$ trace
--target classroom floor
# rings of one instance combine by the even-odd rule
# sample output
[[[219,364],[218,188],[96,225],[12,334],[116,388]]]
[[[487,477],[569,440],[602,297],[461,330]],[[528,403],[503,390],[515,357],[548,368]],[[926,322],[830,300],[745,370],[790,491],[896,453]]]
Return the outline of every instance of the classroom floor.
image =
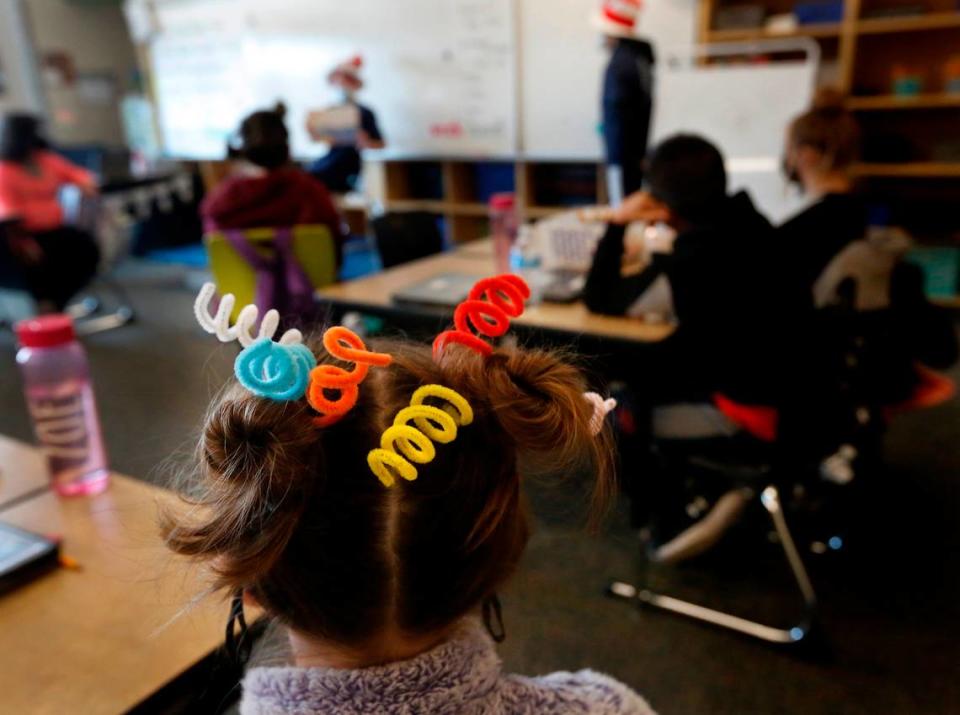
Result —
[[[635,687],[664,715],[707,713],[960,713],[960,497],[960,401],[939,408],[900,418],[888,437],[889,474],[878,477],[862,507],[849,552],[812,561],[811,570],[820,597],[828,644],[808,654],[784,652],[724,632],[606,598],[603,590],[612,576],[628,580],[638,576],[638,541],[619,508],[600,537],[585,536],[576,515],[581,497],[573,487],[537,487],[531,492],[537,529],[521,571],[503,596],[508,637],[501,650],[508,669],[528,674],[587,667],[608,672]],[[122,275],[138,313],[137,323],[87,340],[107,444],[116,470],[162,484],[188,457],[207,400],[230,373],[233,351],[219,346],[192,323],[192,295],[178,267],[129,264]],[[744,530],[735,542],[703,562],[651,574],[658,586],[679,595],[709,592],[716,602],[786,623],[798,613],[796,600],[786,586],[785,567],[765,540],[763,530]],[[31,437],[15,368],[12,336],[0,332],[0,433],[27,440]]]

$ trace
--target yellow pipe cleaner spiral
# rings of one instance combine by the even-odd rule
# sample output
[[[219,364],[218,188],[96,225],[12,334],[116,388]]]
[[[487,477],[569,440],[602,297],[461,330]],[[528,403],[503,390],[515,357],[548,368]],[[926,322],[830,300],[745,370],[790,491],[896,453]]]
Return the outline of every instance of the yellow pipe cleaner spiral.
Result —
[[[456,439],[458,427],[469,425],[474,417],[470,404],[458,392],[440,385],[433,384],[420,387],[414,392],[409,405],[398,412],[391,426],[383,432],[379,448],[369,451],[367,460],[370,469],[386,488],[395,484],[395,474],[406,480],[411,481],[417,478],[417,469],[414,464],[427,464],[436,457],[436,449],[433,442],[448,443]],[[442,408],[425,404],[425,400],[432,397],[448,404]]]

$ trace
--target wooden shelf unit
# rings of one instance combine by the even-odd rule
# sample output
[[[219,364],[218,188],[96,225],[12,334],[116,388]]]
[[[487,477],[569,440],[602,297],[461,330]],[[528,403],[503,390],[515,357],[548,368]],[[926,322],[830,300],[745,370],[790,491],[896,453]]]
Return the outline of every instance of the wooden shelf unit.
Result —
[[[718,30],[713,23],[718,8],[740,4],[743,0],[700,0],[698,33],[701,43],[719,44],[789,37],[811,37],[821,46],[821,82],[836,86],[848,96],[847,107],[856,114],[862,128],[864,159],[852,169],[857,181],[922,243],[933,245],[960,245],[960,222],[953,207],[960,192],[960,109],[960,94],[946,91],[945,63],[960,55],[960,7],[955,0],[843,0],[842,22],[799,26],[789,33],[776,33],[761,27]],[[904,70],[920,78],[920,92],[912,97],[893,94],[894,75]],[[756,0],[764,5],[767,16],[791,12],[797,0]],[[939,303],[960,310],[960,295],[935,300]],[[900,8],[919,10],[922,14],[895,14]]]
[[[892,17],[859,19],[856,23],[856,33],[863,34],[896,33],[955,28],[960,27],[960,11]]]
[[[960,107],[960,92],[955,93],[936,93],[920,94],[912,96],[888,95],[864,96],[852,97],[847,100],[848,108],[855,111],[873,111],[946,108]]]
[[[607,195],[602,164],[580,160],[562,161],[542,161],[531,159],[388,159],[383,161],[385,195],[384,206],[387,211],[423,211],[443,218],[444,228],[451,243],[463,243],[489,235],[487,200],[492,193],[508,191],[515,193],[520,216],[523,221],[535,220],[557,212],[584,205],[595,205],[606,201]]]
[[[944,159],[957,154],[955,126],[960,125],[960,93],[947,93],[943,68],[946,61],[960,56],[960,10],[954,0],[843,0],[842,22],[802,25],[787,33],[776,33],[763,27],[715,30],[714,19],[719,8],[737,5],[741,0],[701,0],[699,19],[699,38],[707,44],[790,37],[813,37],[821,44],[823,62],[832,70],[828,83],[838,85],[849,97],[847,105],[860,116],[866,146],[872,151],[857,169],[857,176],[867,181],[874,178],[910,180],[926,178],[960,178],[956,163]],[[893,94],[893,76],[902,68],[921,79],[922,92],[912,97]],[[765,5],[767,16],[791,12],[796,0],[757,0]],[[921,9],[924,13],[895,15],[899,7]],[[890,147],[891,137],[899,144]]]
[[[934,162],[875,163],[860,163],[855,166],[853,172],[857,178],[902,178],[906,177],[923,178],[960,178],[960,162]]]
[[[709,30],[705,36],[705,41],[709,43],[751,41],[765,39],[777,39],[801,37],[824,38],[834,38],[839,37],[842,31],[842,23],[824,23],[799,26],[793,30],[783,32],[770,30],[763,28],[747,29]]]

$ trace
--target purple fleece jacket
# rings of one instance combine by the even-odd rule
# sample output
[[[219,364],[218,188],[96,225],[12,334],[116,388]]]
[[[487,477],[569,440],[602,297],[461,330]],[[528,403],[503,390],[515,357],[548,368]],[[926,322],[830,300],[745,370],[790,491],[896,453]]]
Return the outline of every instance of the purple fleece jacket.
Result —
[[[479,624],[471,620],[464,623],[452,639],[412,659],[377,667],[353,670],[318,668],[270,667],[250,669],[244,680],[240,715],[355,715],[376,713],[382,715],[568,715],[655,715],[649,705],[631,689],[607,676],[588,670],[573,673],[561,672],[535,678],[504,674],[492,641]]]

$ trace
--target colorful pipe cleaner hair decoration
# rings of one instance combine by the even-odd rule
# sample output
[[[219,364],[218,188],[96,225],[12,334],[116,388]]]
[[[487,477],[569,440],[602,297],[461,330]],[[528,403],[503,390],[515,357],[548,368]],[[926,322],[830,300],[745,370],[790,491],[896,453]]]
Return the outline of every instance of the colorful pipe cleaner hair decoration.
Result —
[[[458,427],[469,425],[474,417],[470,404],[458,392],[440,385],[433,384],[420,387],[414,392],[409,405],[398,412],[391,427],[383,432],[379,448],[369,451],[367,460],[371,470],[386,488],[395,485],[395,474],[409,481],[416,480],[418,473],[414,464],[427,464],[436,457],[436,449],[433,442],[448,443],[456,439]],[[433,398],[448,403],[442,408],[425,404],[427,398]]]
[[[609,398],[605,399],[596,392],[584,392],[583,397],[593,405],[593,413],[589,421],[591,433],[595,436],[599,434],[603,427],[606,417],[617,405],[617,401],[613,398]]]
[[[457,306],[454,315],[454,330],[449,330],[438,335],[433,344],[434,360],[438,359],[448,343],[459,343],[485,356],[491,355],[494,347],[482,337],[494,338],[504,335],[509,328],[510,318],[520,316],[524,309],[524,303],[530,296],[530,289],[523,279],[516,275],[506,274],[482,279],[475,284],[464,301]]]
[[[209,307],[216,290],[213,283],[207,283],[202,286],[194,305],[194,312],[200,326],[223,342],[238,341],[244,348],[235,360],[234,369],[237,379],[244,387],[257,396],[277,401],[299,400],[305,394],[310,371],[316,364],[315,358],[309,349],[302,344],[302,334],[297,330],[287,330],[278,343],[272,340],[279,327],[279,314],[275,309],[264,313],[257,336],[251,332],[256,324],[259,312],[256,305],[247,305],[240,311],[236,324],[230,327],[230,319],[235,303],[235,295],[227,294],[222,297],[215,315],[211,315]]]
[[[342,360],[355,363],[354,369],[349,371],[338,366],[325,364],[314,367],[310,373],[309,385],[306,393],[308,402],[321,416],[314,418],[314,424],[319,427],[327,427],[337,422],[356,404],[359,394],[359,385],[366,377],[370,366],[385,367],[393,361],[389,354],[369,352],[360,337],[345,327],[337,326],[327,330],[323,337],[323,345],[330,354]],[[330,399],[324,394],[324,390],[338,391],[339,395],[336,399]]]
[[[309,348],[299,343],[287,345],[277,343],[267,338],[261,338],[242,351],[235,360],[234,370],[237,379],[244,387],[257,396],[277,401],[287,401],[298,400],[303,397],[306,391],[310,372],[316,365],[316,360]]]
[[[236,324],[232,327],[228,324],[236,302],[234,294],[226,294],[221,298],[216,314],[211,316],[209,306],[216,292],[215,284],[207,282],[203,285],[195,301],[194,310],[197,321],[206,332],[216,335],[221,342],[231,342],[235,340],[245,348],[250,346],[257,340],[263,338],[272,339],[279,327],[280,317],[276,310],[268,310],[264,315],[259,328],[258,335],[254,336],[251,331],[256,324],[259,312],[257,306],[252,304],[245,306],[239,313]],[[285,345],[302,343],[302,333],[298,330],[292,329],[285,332],[278,342]]]

